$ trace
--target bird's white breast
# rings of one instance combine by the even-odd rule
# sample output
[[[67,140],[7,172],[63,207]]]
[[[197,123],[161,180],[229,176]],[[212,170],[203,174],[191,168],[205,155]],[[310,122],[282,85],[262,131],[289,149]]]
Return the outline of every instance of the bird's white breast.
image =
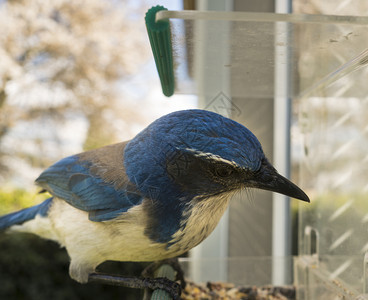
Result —
[[[144,233],[147,221],[143,209],[142,205],[135,206],[121,217],[112,221],[98,222],[93,222],[88,219],[88,213],[72,206],[63,200],[55,198],[46,218],[38,216],[34,219],[14,228],[15,230],[22,231],[31,232],[56,241],[66,248],[71,259],[70,272],[70,276],[79,282],[87,282],[88,278],[88,274],[92,273],[98,265],[107,260],[124,261],[153,261],[168,258],[170,255],[167,250],[165,244],[152,242]]]
[[[204,200],[193,200],[188,206],[184,213],[186,217],[178,231],[174,234],[173,238],[169,244],[154,242],[147,237],[145,233],[147,218],[142,205],[135,206],[122,216],[113,221],[93,222],[88,219],[88,213],[75,208],[63,200],[54,198],[47,217],[38,217],[15,228],[17,230],[31,232],[56,241],[66,248],[71,258],[70,273],[71,277],[80,282],[87,282],[89,274],[101,263],[107,260],[126,261],[154,261],[176,256],[189,250],[201,242],[213,231],[226,209],[230,198],[230,194],[225,194],[221,196],[211,197]]]
[[[210,234],[215,228],[225,211],[231,198],[233,193],[231,192],[199,200],[194,198],[183,215],[187,214],[187,218],[178,231],[173,236],[173,240],[169,243],[173,244],[169,248],[170,251],[185,252],[189,250],[197,245],[210,235]]]

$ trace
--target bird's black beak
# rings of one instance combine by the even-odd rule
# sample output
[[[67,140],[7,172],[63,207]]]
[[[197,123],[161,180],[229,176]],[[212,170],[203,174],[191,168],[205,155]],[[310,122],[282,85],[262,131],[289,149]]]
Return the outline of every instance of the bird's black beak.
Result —
[[[255,177],[250,182],[249,180],[250,187],[255,188],[276,192],[294,198],[307,202],[310,202],[309,197],[296,185],[286,178],[279,174],[275,168],[265,159],[264,160],[260,169],[257,173]]]

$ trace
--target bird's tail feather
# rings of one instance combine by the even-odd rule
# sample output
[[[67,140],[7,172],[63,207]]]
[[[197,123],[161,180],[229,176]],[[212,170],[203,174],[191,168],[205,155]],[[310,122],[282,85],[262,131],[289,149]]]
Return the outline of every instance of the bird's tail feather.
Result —
[[[20,225],[29,220],[34,219],[37,215],[46,216],[49,208],[52,202],[52,198],[49,198],[40,204],[32,207],[28,208],[12,213],[5,215],[0,217],[0,230],[5,230],[9,228],[14,225]]]

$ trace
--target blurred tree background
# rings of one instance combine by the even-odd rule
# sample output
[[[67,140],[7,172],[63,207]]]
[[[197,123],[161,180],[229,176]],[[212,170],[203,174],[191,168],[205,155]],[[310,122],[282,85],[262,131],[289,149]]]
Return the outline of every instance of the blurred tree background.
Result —
[[[10,0],[0,5],[0,21],[2,32],[0,39],[0,167],[2,179],[6,180],[14,172],[30,170],[34,179],[35,168],[43,168],[73,151],[74,138],[84,139],[84,149],[89,149],[117,141],[119,132],[125,131],[128,136],[131,123],[140,121],[139,110],[127,101],[123,101],[124,97],[118,87],[119,83],[135,73],[149,57],[149,49],[141,31],[145,7],[129,6],[129,1],[80,0],[76,1],[62,0],[49,1],[35,0]],[[25,132],[24,128],[28,129],[26,139],[18,139]],[[125,124],[117,123],[117,119],[125,120]],[[138,13],[140,18],[133,17]]]
[[[127,82],[152,58],[145,31],[143,17],[149,5],[146,1],[112,0],[9,0],[0,2],[0,24],[2,33],[0,39],[0,215],[41,202],[47,195],[37,195],[37,189],[32,185],[33,181],[43,169],[65,156],[107,144],[128,139],[150,121],[146,116],[147,112],[137,109],[137,104],[122,83]],[[141,291],[95,285],[81,285],[71,280],[68,274],[69,257],[57,244],[29,234],[0,234],[0,299],[137,299]],[[138,275],[142,268],[139,264],[105,263],[101,268],[110,272],[131,275]],[[139,97],[148,92],[135,90]]]

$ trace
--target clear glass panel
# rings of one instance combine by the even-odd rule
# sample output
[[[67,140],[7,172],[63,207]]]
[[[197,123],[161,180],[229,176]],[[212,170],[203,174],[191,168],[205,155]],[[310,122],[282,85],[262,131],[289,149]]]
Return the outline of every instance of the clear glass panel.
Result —
[[[367,68],[354,69],[348,66],[340,70],[346,74],[326,86],[322,84],[310,94],[300,99],[300,113],[299,124],[303,137],[303,157],[301,167],[301,183],[306,189],[312,200],[311,205],[300,207],[300,222],[299,227],[300,233],[299,248],[302,254],[309,254],[310,250],[306,243],[309,231],[305,228],[310,228],[318,235],[316,248],[321,267],[329,273],[328,277],[332,280],[338,278],[363,294],[364,282],[363,266],[365,253],[368,249],[368,240],[367,236],[368,224],[368,98],[366,83],[367,75]],[[348,53],[350,49],[346,49],[341,53]]]
[[[272,266],[274,262],[274,258],[269,256],[255,257],[247,256],[249,257],[239,257],[215,259],[216,258],[204,259],[181,258],[180,262],[188,279],[198,282],[197,278],[202,278],[201,282],[212,281],[225,281],[216,270],[218,270],[217,265],[221,263],[228,266],[228,270],[232,272],[227,272],[226,281],[234,284],[238,286],[263,286],[270,285],[271,283],[269,274],[272,273]],[[292,265],[293,261],[293,257],[286,257],[275,259],[280,263]],[[212,268],[213,272],[208,272],[204,274],[195,273],[202,270],[211,270]],[[201,266],[197,268],[193,268],[193,264]]]
[[[306,257],[300,256],[295,259],[295,276],[296,280],[295,282],[297,298],[298,300],[331,299],[349,299],[360,300],[367,299],[368,295],[362,294],[354,287],[343,281],[339,277],[335,277],[325,269],[323,265],[325,260],[329,263],[340,264],[340,265],[347,261],[352,261],[352,265],[359,265],[360,258],[356,257],[346,256],[345,257],[333,256],[329,257],[325,255],[324,260],[319,260],[317,257],[305,256]],[[350,270],[351,281],[355,280],[359,281],[361,273],[361,270]]]
[[[171,17],[174,54],[176,69],[176,93],[181,93],[213,96],[214,90],[219,91],[218,83],[224,74],[231,73],[231,97],[265,98],[274,95],[274,86],[268,83],[273,77],[275,59],[280,63],[284,63],[290,66],[291,76],[290,81],[291,85],[286,95],[277,95],[295,97],[308,93],[312,93],[319,87],[329,84],[352,70],[356,69],[367,63],[368,52],[364,52],[367,48],[368,32],[367,28],[368,17],[327,16],[323,15],[289,15],[265,13],[207,12],[196,12],[186,11],[182,12],[166,11],[160,11],[156,18],[162,19]],[[217,56],[218,48],[225,44],[230,46],[228,55]],[[194,79],[206,77],[206,84],[200,84]],[[349,91],[351,96],[361,93],[356,89]],[[204,46],[207,52],[203,53]],[[282,47],[283,51],[276,50]]]
[[[301,141],[301,151],[295,161],[299,164],[300,184],[311,198],[311,205],[301,204],[299,218],[299,247],[301,256],[317,257],[317,263],[310,265],[298,262],[295,270],[302,299],[319,299],[324,292],[328,299],[340,294],[347,299],[353,299],[360,294],[367,293],[367,280],[364,257],[368,250],[368,87],[367,81],[368,77],[368,17],[257,14],[247,13],[199,13],[185,12],[181,14],[162,11],[158,18],[171,18],[176,69],[176,92],[206,96],[216,95],[228,85],[230,97],[242,99],[267,99],[279,96],[293,98],[294,110],[298,111],[296,123],[298,137]],[[287,89],[276,89],[280,95],[275,93],[275,86],[269,83],[274,81],[275,62],[289,65],[289,80]],[[224,73],[232,77],[222,88],[219,84]],[[249,258],[249,263],[254,265],[255,271],[262,263],[253,258]],[[264,258],[263,263],[269,264],[272,258]],[[229,45],[227,52],[222,48],[224,43]],[[222,55],[217,55],[220,46]],[[314,236],[306,236],[307,231]]]

